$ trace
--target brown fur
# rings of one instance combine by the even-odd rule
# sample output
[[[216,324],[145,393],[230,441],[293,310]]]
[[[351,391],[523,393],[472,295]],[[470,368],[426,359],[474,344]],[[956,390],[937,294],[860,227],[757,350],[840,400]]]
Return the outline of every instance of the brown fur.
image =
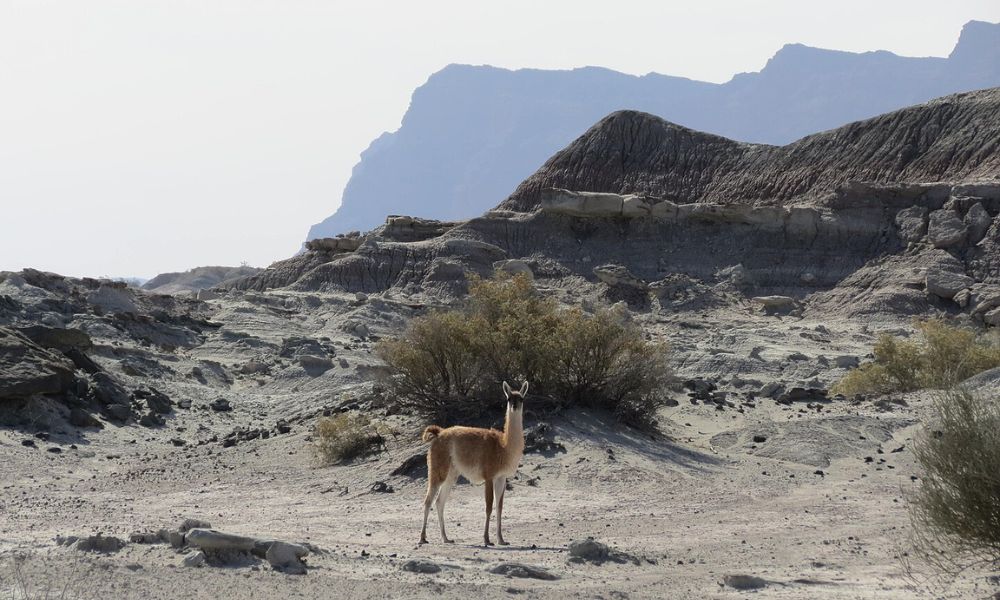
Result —
[[[437,498],[438,517],[443,541],[449,542],[444,532],[443,508],[451,489],[460,474],[475,484],[485,483],[486,521],[484,540],[487,545],[491,545],[488,532],[489,522],[495,500],[497,504],[497,535],[500,543],[504,544],[501,529],[503,498],[507,477],[513,475],[517,468],[523,453],[524,444],[522,414],[523,410],[523,395],[527,390],[527,382],[520,392],[513,392],[505,382],[504,387],[508,402],[504,431],[458,426],[443,429],[437,426],[431,426],[425,429],[422,439],[431,443],[427,456],[428,472],[428,489],[425,499],[424,524],[421,535],[421,543],[426,543],[426,523],[431,503]]]

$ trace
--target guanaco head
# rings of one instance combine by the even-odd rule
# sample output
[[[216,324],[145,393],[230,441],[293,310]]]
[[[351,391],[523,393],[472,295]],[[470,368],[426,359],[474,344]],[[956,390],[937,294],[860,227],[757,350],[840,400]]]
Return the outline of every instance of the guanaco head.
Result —
[[[523,410],[523,402],[528,390],[528,383],[526,380],[519,391],[514,391],[505,380],[503,383],[503,390],[508,402],[508,410],[519,411]]]

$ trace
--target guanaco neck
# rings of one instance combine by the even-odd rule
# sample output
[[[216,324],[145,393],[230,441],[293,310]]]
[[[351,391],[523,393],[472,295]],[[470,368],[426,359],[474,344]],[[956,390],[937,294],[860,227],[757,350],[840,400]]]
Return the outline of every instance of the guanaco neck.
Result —
[[[516,455],[519,457],[524,448],[523,415],[523,411],[515,411],[509,404],[506,413],[503,437],[503,444],[509,455]]]

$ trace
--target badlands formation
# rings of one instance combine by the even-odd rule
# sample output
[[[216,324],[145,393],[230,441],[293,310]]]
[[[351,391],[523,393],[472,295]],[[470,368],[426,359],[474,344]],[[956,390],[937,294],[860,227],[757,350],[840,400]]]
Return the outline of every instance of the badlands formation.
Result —
[[[975,573],[942,585],[929,580],[930,570],[908,562],[906,497],[920,481],[911,441],[929,414],[929,394],[845,398],[828,394],[828,386],[865,360],[879,334],[912,335],[914,317],[942,316],[992,327],[1000,323],[1000,88],[950,96],[776,147],[741,143],[693,131],[638,112],[613,112],[542,166],[493,211],[461,223],[394,215],[372,231],[310,241],[302,253],[255,273],[221,282],[197,298],[148,292],[114,282],[71,278],[31,270],[0,274],[0,435],[4,456],[0,517],[0,596],[66,589],[66,598],[446,597],[719,598],[841,598],[986,597],[996,584]],[[679,385],[654,434],[628,429],[595,410],[539,415],[526,399],[527,449],[504,503],[505,547],[482,548],[482,489],[460,484],[453,492],[447,515],[452,544],[417,545],[426,479],[419,436],[425,423],[402,412],[384,384],[388,371],[373,352],[378,340],[398,335],[413,317],[461,302],[470,274],[488,276],[498,270],[529,275],[540,293],[588,312],[612,305],[651,339],[670,342]],[[313,427],[320,416],[358,410],[391,426],[379,454],[337,466],[321,466],[313,450]],[[495,422],[502,425],[504,402],[497,388]]]

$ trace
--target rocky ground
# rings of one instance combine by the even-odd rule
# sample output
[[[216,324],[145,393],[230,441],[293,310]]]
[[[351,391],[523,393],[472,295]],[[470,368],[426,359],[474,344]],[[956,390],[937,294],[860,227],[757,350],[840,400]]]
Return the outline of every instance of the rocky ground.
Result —
[[[148,293],[116,282],[68,278],[32,270],[0,275],[0,597],[35,598],[48,586],[66,598],[434,597],[733,597],[750,592],[774,598],[970,598],[995,592],[996,580],[971,571],[949,585],[931,582],[929,570],[908,561],[906,496],[920,478],[911,454],[912,438],[928,417],[928,396],[845,398],[827,393],[832,383],[866,359],[879,334],[912,335],[914,317],[940,316],[981,327],[1000,325],[1000,182],[995,181],[1000,89],[958,95],[804,139],[786,148],[755,148],[679,128],[649,115],[625,112],[609,116],[548,162],[495,211],[459,224],[392,215],[378,230],[310,241],[302,253],[234,281],[219,275],[215,288],[175,295]],[[417,546],[425,482],[418,433],[425,424],[405,415],[382,383],[388,372],[374,352],[378,339],[399,334],[412,317],[462,301],[470,274],[487,277],[498,271],[529,276],[540,293],[585,312],[610,307],[654,340],[670,342],[679,385],[653,436],[626,429],[601,414],[539,415],[525,401],[532,441],[505,504],[508,548],[481,548],[482,491],[461,485],[448,506],[447,525],[458,544]],[[382,452],[347,465],[320,466],[311,436],[318,417],[359,410],[386,425]],[[503,401],[497,389],[495,426],[502,422]],[[204,272],[180,276],[191,290]]]
[[[130,416],[117,421],[94,392],[77,399],[103,428],[72,426],[63,402],[35,400],[17,409],[23,418],[0,430],[5,463],[0,508],[0,597],[19,597],[22,582],[33,599],[41,588],[67,589],[66,598],[363,597],[507,597],[735,597],[755,588],[765,598],[866,598],[965,597],[990,591],[985,577],[969,577],[949,586],[926,588],[926,571],[906,574],[907,495],[917,477],[909,442],[928,406],[921,394],[891,401],[830,399],[820,391],[864,356],[880,330],[907,331],[907,320],[863,324],[820,314],[768,315],[758,303],[745,302],[686,312],[629,311],[652,336],[672,341],[679,377],[689,380],[662,415],[659,436],[622,428],[603,414],[576,412],[540,420],[529,412],[528,426],[549,443],[526,455],[505,504],[508,547],[481,548],[482,490],[460,484],[450,501],[446,521],[456,545],[441,545],[432,526],[431,545],[417,546],[425,479],[419,459],[399,468],[425,448],[417,441],[421,423],[396,413],[374,382],[385,372],[372,353],[373,344],[423,308],[419,299],[396,294],[364,295],[286,291],[235,292],[210,302],[165,300],[130,289],[32,274],[6,276],[0,292],[22,309],[7,322],[17,328],[22,317],[41,322],[56,300],[78,298],[77,313],[60,324],[89,335],[86,356],[130,397]],[[359,407],[393,425],[383,453],[342,466],[320,466],[310,436],[317,415]],[[173,548],[168,533],[192,518],[225,533],[297,543],[307,550],[305,576],[274,569],[266,557],[244,553],[196,566],[198,547]],[[99,307],[111,301],[137,307],[130,321]],[[149,388],[169,400],[159,413],[149,399]],[[99,534],[125,543],[88,541],[102,551],[87,550],[88,536]],[[591,537],[610,548],[572,545]],[[582,303],[612,301],[596,293]],[[554,296],[572,291],[542,287]]]

